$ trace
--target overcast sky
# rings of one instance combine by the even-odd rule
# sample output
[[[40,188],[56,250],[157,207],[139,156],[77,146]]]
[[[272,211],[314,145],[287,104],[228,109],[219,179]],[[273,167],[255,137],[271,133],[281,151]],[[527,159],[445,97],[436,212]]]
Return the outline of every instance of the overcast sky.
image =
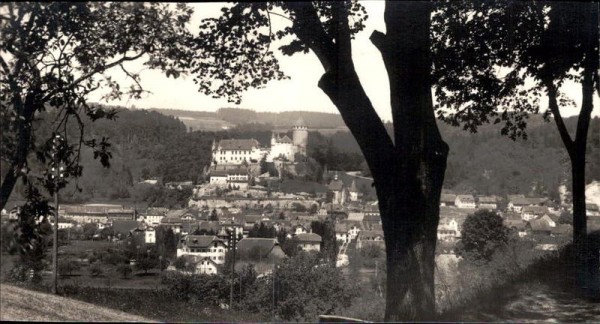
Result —
[[[317,86],[318,81],[324,71],[314,54],[297,54],[291,57],[282,55],[276,52],[281,68],[291,79],[280,81],[271,81],[264,89],[247,91],[243,95],[241,105],[229,104],[226,99],[214,99],[198,92],[191,76],[176,79],[168,78],[158,71],[150,70],[141,70],[141,64],[133,63],[129,65],[132,71],[141,71],[142,85],[151,92],[139,100],[110,101],[110,103],[129,107],[133,105],[138,108],[162,108],[204,111],[213,111],[225,107],[235,107],[274,112],[294,110],[300,110],[338,113],[336,108],[329,99]],[[391,120],[391,113],[389,103],[389,86],[383,63],[380,54],[368,39],[374,29],[385,32],[385,25],[383,21],[384,1],[361,1],[366,8],[369,16],[364,30],[358,34],[353,42],[353,56],[357,72],[367,93],[380,117],[385,120]],[[195,32],[201,19],[219,16],[223,3],[190,3],[195,10],[190,27]],[[581,88],[576,84],[568,84],[561,89],[579,104],[581,100]],[[594,116],[600,115],[600,101],[596,95],[594,101]],[[277,25],[286,23],[284,18],[272,16],[272,24]],[[577,114],[579,109],[562,109],[565,116]],[[100,101],[101,93],[97,93],[90,97],[91,101]],[[116,79],[125,77],[115,70],[112,74]],[[546,107],[547,101],[541,101],[542,107]]]

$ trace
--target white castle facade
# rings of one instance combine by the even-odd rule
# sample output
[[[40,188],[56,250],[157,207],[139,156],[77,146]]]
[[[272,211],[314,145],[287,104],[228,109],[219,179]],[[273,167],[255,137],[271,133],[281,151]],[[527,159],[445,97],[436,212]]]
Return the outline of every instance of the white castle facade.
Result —
[[[273,132],[270,144],[270,147],[261,147],[259,142],[255,139],[227,139],[212,143],[212,161],[213,167],[224,166],[222,167],[249,165],[259,163],[264,157],[267,162],[274,162],[278,161],[291,162],[295,162],[298,156],[306,157],[306,151],[308,136],[308,129],[301,118],[292,126],[292,136],[291,140],[287,135],[282,136],[277,132]]]

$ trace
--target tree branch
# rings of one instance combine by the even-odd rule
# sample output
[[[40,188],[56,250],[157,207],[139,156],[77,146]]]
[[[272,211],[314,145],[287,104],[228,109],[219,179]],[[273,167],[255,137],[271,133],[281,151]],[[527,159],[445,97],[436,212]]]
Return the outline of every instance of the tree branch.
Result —
[[[314,6],[310,3],[289,3],[288,6],[295,16],[293,29],[298,38],[303,42],[316,54],[325,70],[318,85],[337,107],[344,121],[357,141],[366,159],[375,180],[383,185],[391,181],[388,172],[393,160],[393,143],[363,88],[353,65],[351,50],[350,32],[348,25],[347,10],[342,3],[333,3],[334,8],[333,16],[338,32],[336,40],[326,33]]]
[[[557,101],[557,89],[551,81],[545,82],[548,94],[549,104],[549,108],[553,115],[558,130],[562,140],[570,156],[573,154],[573,149],[574,143],[565,125],[562,117],[560,111]]]
[[[326,33],[312,3],[306,2],[292,2],[287,5],[295,15],[295,17],[292,28],[298,37],[314,52],[324,68],[326,72],[336,68],[337,64],[333,39]]]
[[[267,14],[272,14],[286,19],[292,21],[289,17],[283,15],[278,13],[269,11],[267,9]]]
[[[66,90],[71,89],[81,82],[85,80],[98,73],[100,73],[120,64],[127,61],[132,61],[137,59],[146,54],[146,51],[141,51],[137,56],[129,57],[125,56],[118,60],[100,68],[96,68],[90,72],[83,75],[66,86],[58,89],[53,90],[47,94],[42,98],[41,102],[45,102],[55,94]]]
[[[588,133],[591,115],[593,107],[594,79],[598,72],[598,67],[599,63],[598,58],[599,33],[598,28],[598,4],[590,3],[590,10],[586,12],[586,18],[587,28],[585,28],[587,38],[584,40],[585,56],[583,63],[582,96],[582,100],[581,109],[578,120],[575,138],[575,146],[578,154],[585,154]]]

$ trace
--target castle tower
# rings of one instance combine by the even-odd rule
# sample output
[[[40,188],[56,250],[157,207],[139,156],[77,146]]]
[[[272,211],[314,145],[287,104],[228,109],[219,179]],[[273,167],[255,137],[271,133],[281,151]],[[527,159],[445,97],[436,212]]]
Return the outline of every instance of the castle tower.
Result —
[[[275,137],[275,133],[273,130],[271,140],[271,146],[274,146],[277,142],[276,135]]]
[[[293,143],[296,148],[296,152],[306,156],[306,152],[308,136],[308,129],[302,118],[300,118],[294,123],[293,128]]]

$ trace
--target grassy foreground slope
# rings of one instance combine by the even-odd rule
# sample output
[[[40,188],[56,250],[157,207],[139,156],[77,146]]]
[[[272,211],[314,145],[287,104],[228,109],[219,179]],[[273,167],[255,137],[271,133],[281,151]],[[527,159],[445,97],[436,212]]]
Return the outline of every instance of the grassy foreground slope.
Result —
[[[0,287],[0,321],[38,321],[42,322],[55,321],[107,322],[150,322],[151,320],[119,311],[71,299],[33,291],[24,289],[10,285],[2,284]]]

